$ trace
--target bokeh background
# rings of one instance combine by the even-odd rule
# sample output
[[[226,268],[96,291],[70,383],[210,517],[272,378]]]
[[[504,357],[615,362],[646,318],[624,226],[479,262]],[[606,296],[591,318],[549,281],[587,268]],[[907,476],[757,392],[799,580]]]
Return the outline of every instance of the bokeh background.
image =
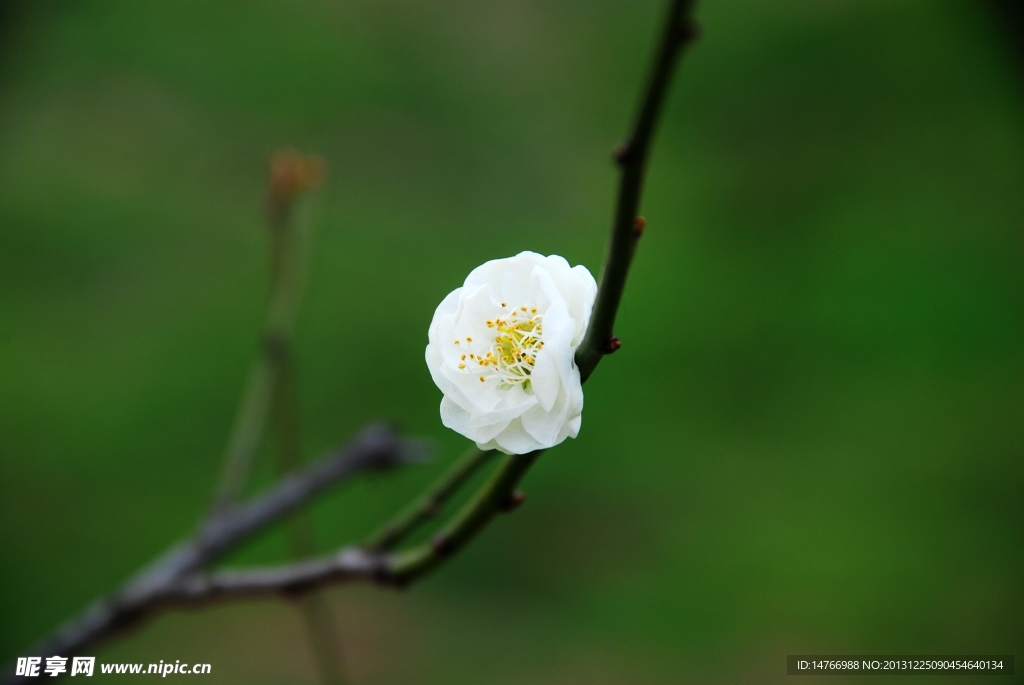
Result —
[[[699,11],[706,33],[678,72],[654,151],[643,208],[649,221],[616,328],[625,345],[589,382],[582,435],[546,455],[526,480],[527,506],[496,523],[461,556],[404,594],[351,586],[330,591],[353,683],[600,685],[784,681],[787,653],[1012,653],[1024,658],[1024,77],[1007,20],[990,5],[935,1],[704,0]],[[339,443],[372,418],[386,418],[438,445],[434,463],[347,486],[312,507],[318,543],[325,550],[360,537],[437,475],[466,442],[443,428],[422,354],[433,308],[478,263],[530,248],[599,270],[617,177],[608,152],[627,130],[664,7],[660,1],[317,0],[218,2],[25,2],[4,4],[0,66],[0,660],[23,655],[29,644],[190,530],[208,502],[263,317],[268,240],[262,213],[267,157],[283,143],[324,156],[331,172],[316,202],[316,245],[296,340],[307,456]],[[209,661],[209,683],[314,683],[317,679],[296,611],[285,603],[265,602],[164,615],[95,652],[101,661]],[[277,529],[232,558],[236,564],[282,560],[286,542]],[[273,475],[265,454],[254,488]]]

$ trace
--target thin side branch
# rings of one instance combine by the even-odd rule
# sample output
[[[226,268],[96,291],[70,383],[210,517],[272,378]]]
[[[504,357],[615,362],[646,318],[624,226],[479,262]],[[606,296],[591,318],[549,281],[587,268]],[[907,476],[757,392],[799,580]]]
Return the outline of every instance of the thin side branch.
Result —
[[[70,656],[81,655],[83,649],[119,630],[133,625],[163,604],[189,595],[183,588],[200,586],[203,582],[198,570],[216,561],[243,542],[307,503],[320,493],[362,472],[387,470],[399,465],[423,460],[427,454],[424,443],[399,437],[384,426],[373,426],[363,431],[354,441],[282,480],[262,494],[243,504],[226,509],[205,521],[194,536],[176,545],[139,572],[119,589],[95,602],[82,613],[67,622],[52,635],[29,651],[33,654]]]
[[[192,574],[161,587],[161,594],[154,601],[175,604],[201,604],[221,600],[277,596],[290,597],[311,591],[326,584],[359,581],[367,581],[387,586],[402,587],[424,575],[460,550],[499,513],[510,510],[523,500],[513,495],[515,487],[542,452],[537,451],[523,455],[506,455],[493,475],[462,511],[429,542],[399,553],[394,553],[361,547],[345,548],[332,555],[274,567],[236,571],[224,571],[208,574]],[[480,452],[481,457],[490,453]]]
[[[515,497],[515,488],[543,451],[537,451],[521,455],[503,455],[502,461],[492,476],[451,522],[442,528],[432,541],[403,552],[388,560],[383,576],[385,580],[403,586],[414,581],[457,553],[485,527],[498,513],[515,508],[523,499]]]
[[[413,503],[364,542],[364,547],[371,550],[382,551],[390,550],[422,525],[438,515],[446,502],[485,464],[497,453],[490,451],[483,451],[473,447],[453,464],[446,473]]]
[[[238,498],[244,487],[261,441],[275,399],[279,394],[288,361],[306,276],[310,205],[309,190],[320,184],[324,171],[322,161],[315,157],[302,157],[289,150],[276,154],[271,163],[267,194],[267,214],[270,242],[270,281],[266,316],[260,335],[260,347],[253,363],[224,457],[223,469],[213,503],[213,512],[228,506]]]
[[[460,550],[500,512],[509,511],[522,501],[513,494],[515,487],[542,452],[538,451],[524,455],[505,455],[495,472],[470,502],[429,542],[398,553],[391,553],[386,549],[432,515],[429,510],[444,503],[466,479],[495,453],[475,450],[466,455],[417,503],[373,538],[367,546],[345,548],[332,555],[281,566],[237,571],[224,571],[208,574],[192,574],[164,587],[162,595],[155,601],[172,604],[191,605],[227,600],[257,597],[291,597],[314,590],[324,585],[358,581],[371,582],[386,586],[402,587],[424,575]]]

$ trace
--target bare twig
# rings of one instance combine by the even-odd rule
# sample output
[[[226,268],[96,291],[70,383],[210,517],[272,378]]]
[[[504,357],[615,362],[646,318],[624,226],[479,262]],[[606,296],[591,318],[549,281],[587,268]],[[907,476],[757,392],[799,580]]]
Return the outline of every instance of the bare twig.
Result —
[[[278,566],[243,570],[227,570],[204,574],[193,573],[180,576],[174,581],[163,584],[152,602],[164,604],[193,605],[219,601],[258,597],[296,597],[328,584],[359,581],[376,583],[383,586],[402,587],[422,576],[463,547],[499,513],[510,510],[522,500],[513,493],[515,486],[541,453],[537,451],[523,455],[502,455],[504,459],[493,475],[463,510],[428,543],[397,553],[365,547],[348,547],[326,556]]]
[[[604,355],[617,350],[621,343],[613,337],[613,328],[631,262],[645,225],[644,218],[638,215],[645,169],[652,139],[672,75],[682,49],[698,37],[697,25],[691,17],[696,0],[672,0],[661,41],[632,130],[625,143],[616,150],[616,159],[621,171],[617,202],[598,294],[585,338],[577,350],[575,360],[584,381],[590,376]]]
[[[30,650],[30,654],[72,656],[115,632],[133,625],[163,605],[176,599],[189,584],[203,584],[198,570],[214,562],[246,540],[296,510],[327,489],[361,472],[386,470],[402,464],[423,460],[427,452],[423,442],[400,438],[384,426],[373,426],[363,431],[354,441],[282,480],[262,494],[245,503],[225,509],[206,520],[192,537],[176,545],[139,572],[119,589],[95,602],[81,614],[68,621],[53,634]],[[3,682],[19,682],[13,678]]]
[[[501,463],[492,476],[451,522],[446,525],[431,541],[396,555],[387,561],[385,572],[381,574],[386,581],[401,585],[405,585],[424,575],[459,551],[500,512],[512,509],[517,502],[514,494],[516,486],[543,451],[537,451],[521,455],[504,455]]]
[[[386,574],[388,556],[356,548],[346,548],[332,555],[278,566],[247,570],[224,571],[186,576],[164,587],[158,601],[165,604],[184,605],[204,604],[217,601],[264,597],[296,597],[327,584],[357,581],[368,581],[389,584]]]
[[[408,507],[363,543],[365,548],[377,551],[385,551],[393,549],[396,545],[425,523],[438,515],[446,502],[496,453],[492,451],[483,451],[473,447],[454,463],[447,472],[422,495]]]

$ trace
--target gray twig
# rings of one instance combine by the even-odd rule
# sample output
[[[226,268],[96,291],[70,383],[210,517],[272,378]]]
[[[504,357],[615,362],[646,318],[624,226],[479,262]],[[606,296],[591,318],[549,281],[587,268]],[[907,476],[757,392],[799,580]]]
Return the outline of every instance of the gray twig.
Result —
[[[332,558],[334,567],[329,574],[323,561],[297,562],[285,571],[222,572],[203,574],[200,570],[216,561],[243,542],[307,503],[317,495],[360,473],[385,470],[426,458],[427,448],[423,442],[399,437],[385,426],[375,425],[364,430],[355,440],[283,479],[263,493],[246,502],[222,510],[204,521],[193,536],[177,544],[140,571],[117,590],[98,600],[30,650],[30,654],[67,656],[82,655],[82,650],[121,630],[132,626],[166,605],[208,600],[213,598],[243,596],[242,588],[253,588],[256,580],[276,579],[281,585],[280,593],[302,585],[301,579],[327,574],[334,578],[365,576],[371,564],[368,558],[346,553]],[[20,682],[11,664],[4,683]],[[248,594],[267,594],[250,590]]]

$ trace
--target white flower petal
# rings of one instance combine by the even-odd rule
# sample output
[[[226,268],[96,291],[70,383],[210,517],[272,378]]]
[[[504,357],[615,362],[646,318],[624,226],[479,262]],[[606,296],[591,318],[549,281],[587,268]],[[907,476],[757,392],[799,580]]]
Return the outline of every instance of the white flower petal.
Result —
[[[588,326],[598,288],[597,282],[589,271],[581,265],[571,268],[572,278],[568,279],[570,291],[566,299],[570,304],[569,313],[576,323],[576,328],[573,340],[574,349],[580,344]]]
[[[494,438],[498,450],[510,454],[523,454],[550,446],[540,443],[527,432],[519,420],[511,422],[505,430]]]
[[[435,310],[434,319],[428,332],[434,329],[434,325],[438,318],[447,314],[454,314],[458,309],[461,299],[463,288],[460,287],[448,294],[442,301]]]
[[[452,400],[450,396],[446,395],[442,399],[440,407],[440,413],[443,425],[461,434],[465,433],[470,416],[469,412]]]
[[[459,404],[471,412],[478,411],[490,412],[498,406],[502,399],[498,391],[498,379],[469,374],[465,371],[446,365],[440,370],[444,378],[448,383],[449,394]],[[483,377],[484,381],[479,380]]]
[[[473,429],[471,437],[478,445],[492,441],[499,435],[506,431],[512,421],[502,421],[486,426]]]
[[[536,263],[535,254],[530,252],[524,252],[511,259],[504,272],[501,290],[502,300],[514,303],[522,298],[524,294],[529,293],[534,290],[531,282],[533,269]]]
[[[573,356],[589,322],[597,285],[584,266],[571,267],[562,257],[523,252],[513,257],[490,261],[473,270],[462,287],[452,292],[439,304],[429,329],[425,358],[433,380],[444,395],[441,405],[442,423],[476,442],[480,447],[517,454],[552,446],[579,433],[584,398]]]
[[[562,384],[558,367],[558,362],[555,357],[556,352],[549,347],[538,352],[537,359],[531,378],[531,384],[540,407],[545,411],[549,411],[554,403]]]
[[[487,320],[492,320],[504,312],[498,303],[493,301],[490,288],[486,283],[473,290],[463,289],[462,305],[455,317],[455,337],[463,341],[459,348],[468,351],[472,347],[478,349],[489,349],[490,339],[492,335],[486,324]],[[474,337],[473,342],[467,345],[464,340],[465,336]]]
[[[544,327],[544,348],[538,355],[531,378],[531,382],[538,399],[545,411],[549,411],[568,376],[568,370],[573,363],[574,349],[569,345],[573,323],[568,317],[564,301],[559,301],[545,312]]]
[[[477,442],[488,442],[507,428],[510,419],[494,421],[488,424],[473,425],[473,420],[470,414],[446,397],[441,402],[441,416],[443,425],[471,438]]]
[[[519,417],[538,403],[535,396],[526,394],[520,386],[515,386],[507,391],[507,395],[502,400],[500,405],[491,411],[473,411],[469,424],[470,429],[480,426],[484,426],[502,421],[506,422]],[[473,439],[480,440],[477,436]]]
[[[577,436],[581,426],[581,415],[576,415],[567,423],[564,429],[565,433],[560,439],[559,442],[563,441],[567,437],[572,437],[574,440]]]
[[[571,344],[575,323],[569,316],[564,301],[554,304],[546,313],[544,322],[545,346],[543,352],[549,352],[556,366],[561,382],[564,383],[570,380],[569,374],[574,365],[575,348]]]
[[[559,440],[559,434],[566,422],[566,414],[569,408],[565,393],[560,393],[550,410],[545,410],[539,405],[524,413],[521,418],[521,422],[524,428],[533,438],[546,447],[558,444]]]

